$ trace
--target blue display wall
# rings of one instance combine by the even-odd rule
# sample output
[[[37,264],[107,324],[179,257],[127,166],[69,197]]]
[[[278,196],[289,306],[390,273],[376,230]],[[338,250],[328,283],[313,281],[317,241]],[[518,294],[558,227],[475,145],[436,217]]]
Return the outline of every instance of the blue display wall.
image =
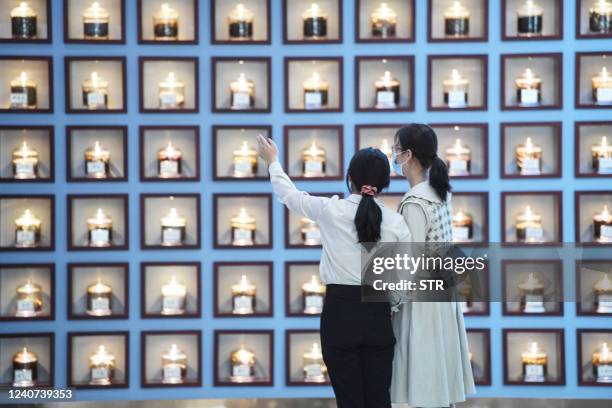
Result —
[[[576,122],[610,121],[610,106],[583,106],[578,67],[581,63],[576,53],[612,54],[611,38],[576,35],[576,19],[583,2],[574,0],[544,1],[559,17],[550,39],[513,40],[509,29],[503,34],[502,9],[511,1],[466,2],[488,4],[484,19],[472,24],[488,38],[456,42],[436,41],[436,28],[428,32],[430,8],[427,1],[399,2],[414,6],[414,42],[377,42],[356,41],[357,1],[341,1],[341,41],[329,43],[300,43],[291,39],[294,22],[290,23],[284,38],[284,5],[289,16],[293,1],[270,0],[270,44],[230,44],[212,39],[210,0],[197,1],[196,42],[168,45],[139,41],[138,1],[125,0],[125,44],[65,43],[64,38],[64,1],[51,1],[52,42],[46,43],[0,43],[0,56],[52,57],[52,112],[0,112],[0,127],[53,126],[54,177],[52,182],[38,183],[0,181],[0,196],[49,194],[55,197],[54,244],[52,251],[28,252],[6,249],[0,252],[0,264],[54,263],[55,267],[54,320],[0,322],[0,335],[54,332],[54,388],[65,388],[68,384],[68,332],[129,331],[128,387],[77,390],[76,398],[84,400],[163,399],[270,397],[332,397],[331,388],[286,384],[286,330],[318,329],[318,317],[287,316],[285,262],[318,261],[320,249],[287,246],[285,209],[275,200],[271,200],[270,242],[260,248],[236,250],[215,239],[219,220],[213,203],[231,193],[245,195],[272,192],[269,184],[264,180],[228,180],[212,172],[217,143],[213,143],[213,126],[269,126],[282,151],[288,150],[285,126],[341,126],[337,177],[297,181],[299,188],[316,193],[347,193],[341,174],[356,148],[356,126],[418,122],[453,125],[486,124],[488,128],[486,143],[478,143],[487,162],[480,177],[452,180],[455,192],[486,192],[484,234],[492,242],[506,241],[502,192],[562,192],[556,205],[561,221],[556,241],[575,242],[579,225],[575,191],[599,191],[612,195],[611,178],[583,176],[578,170]],[[468,329],[490,329],[490,384],[477,387],[478,397],[575,398],[610,398],[610,388],[579,384],[577,329],[611,329],[612,316],[580,315],[575,302],[565,302],[561,313],[553,316],[514,316],[503,313],[501,302],[491,302],[487,315],[465,316]],[[556,385],[514,385],[504,382],[503,329],[562,329],[564,336],[565,377]],[[127,263],[129,267],[127,302],[124,319],[108,320],[69,319],[69,263],[102,263]],[[201,310],[189,318],[141,318],[141,264],[156,262],[200,262]],[[144,382],[141,377],[143,331],[173,331],[201,331],[201,381],[190,387],[167,389]],[[66,127],[99,125],[127,127],[126,180],[92,183],[72,179]],[[214,339],[216,330],[271,330],[273,334],[273,380],[263,386],[227,385],[215,381],[216,360]],[[143,126],[199,126],[199,169],[191,182],[142,180],[140,132]],[[102,57],[125,57],[124,111],[102,114],[73,111],[66,94],[67,57],[90,57],[101,61]],[[123,232],[126,250],[91,251],[69,240],[69,195],[121,194],[127,196],[128,222]],[[270,310],[258,317],[234,318],[220,313],[215,304],[215,263],[228,262],[272,262]],[[199,196],[199,239],[188,249],[147,249],[141,232],[143,195]],[[548,175],[532,178],[509,177],[504,166],[502,125],[521,122],[558,122],[557,156]],[[337,108],[326,112],[294,112],[288,87],[302,81],[286,79],[286,57],[306,57],[324,62],[326,57],[339,58],[342,85]],[[502,55],[555,53],[547,74],[555,78],[556,94],[547,97],[547,109],[506,109],[508,89],[502,76]],[[139,66],[139,57],[187,58],[192,65],[175,69],[192,69],[199,80],[186,86],[199,92],[190,112],[148,112],[141,102],[141,87],[156,88],[154,74]],[[477,109],[440,110],[435,94],[428,103],[429,88],[444,79],[436,76],[434,57],[428,70],[428,57],[448,55],[461,60],[461,55],[479,55],[483,91]],[[267,68],[270,93],[257,94],[260,106],[254,114],[231,111],[215,98],[224,68],[213,71],[213,58],[221,58],[266,61],[270,66],[255,68],[265,78]],[[365,67],[357,79],[356,58],[370,56],[400,60],[399,70],[412,78],[413,90],[401,98],[412,101],[396,111],[375,110],[361,105],[360,96],[367,73]],[[389,190],[400,194],[407,189],[406,181],[394,179]],[[574,262],[565,260],[566,276],[573,276]],[[501,287],[492,286],[492,298],[500,299]],[[491,265],[493,274],[502,268],[499,263]],[[573,292],[576,281],[564,282]],[[449,2],[435,2],[442,11]],[[225,24],[225,16],[216,23]]]

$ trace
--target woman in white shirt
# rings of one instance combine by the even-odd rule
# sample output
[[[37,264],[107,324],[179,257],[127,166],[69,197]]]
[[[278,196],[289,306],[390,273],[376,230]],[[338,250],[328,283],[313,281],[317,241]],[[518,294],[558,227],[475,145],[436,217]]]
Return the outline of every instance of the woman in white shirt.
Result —
[[[393,403],[405,403],[414,407],[448,407],[465,400],[467,395],[475,392],[463,315],[460,307],[455,301],[437,302],[408,302],[402,304],[393,318],[393,325],[397,341],[394,360],[391,393]],[[414,243],[452,242],[451,209],[451,188],[446,164],[437,155],[438,145],[436,133],[429,126],[422,124],[412,124],[399,130],[395,137],[393,166],[396,172],[406,177],[410,187],[400,203],[399,210],[408,224]]]
[[[390,170],[387,157],[380,150],[371,148],[359,150],[352,159],[347,174],[347,184],[352,193],[346,199],[311,196],[297,189],[283,170],[278,160],[278,149],[273,141],[260,135],[258,139],[259,154],[269,163],[269,172],[273,188],[279,200],[292,211],[317,223],[321,230],[322,250],[320,266],[320,275],[327,288],[321,320],[321,340],[324,361],[327,367],[339,408],[391,408],[389,391],[395,339],[390,321],[390,305],[386,302],[362,302],[361,256],[362,246],[375,242],[407,242],[411,239],[409,230],[401,216],[395,212],[382,206],[375,197],[384,189],[388,187]]]

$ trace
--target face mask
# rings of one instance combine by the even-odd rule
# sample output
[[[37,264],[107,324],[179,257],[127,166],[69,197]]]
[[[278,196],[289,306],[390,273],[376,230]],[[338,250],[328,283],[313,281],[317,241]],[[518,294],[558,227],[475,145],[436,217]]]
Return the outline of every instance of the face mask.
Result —
[[[400,176],[403,176],[403,164],[406,162],[399,163],[397,162],[398,158],[396,153],[394,152],[393,151],[392,158],[392,163],[393,169],[396,174]]]

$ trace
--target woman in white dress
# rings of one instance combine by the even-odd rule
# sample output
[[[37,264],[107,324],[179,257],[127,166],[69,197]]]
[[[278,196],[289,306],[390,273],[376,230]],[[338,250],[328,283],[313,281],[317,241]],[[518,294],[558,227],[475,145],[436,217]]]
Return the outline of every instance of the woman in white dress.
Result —
[[[392,318],[396,342],[391,390],[391,398],[394,403],[408,404],[415,407],[451,407],[455,404],[466,400],[466,395],[475,392],[463,315],[457,302],[418,302],[404,301]],[[412,234],[413,243],[433,242],[452,242],[451,209],[451,189],[447,167],[443,160],[437,156],[437,136],[429,126],[422,124],[412,124],[400,129],[395,136],[393,165],[397,173],[406,177],[410,188],[401,201],[398,211],[402,214]]]

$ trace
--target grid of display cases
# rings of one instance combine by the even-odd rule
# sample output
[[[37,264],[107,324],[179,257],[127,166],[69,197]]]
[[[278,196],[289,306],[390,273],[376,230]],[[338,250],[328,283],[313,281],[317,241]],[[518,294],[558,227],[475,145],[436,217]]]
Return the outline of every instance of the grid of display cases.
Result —
[[[482,396],[527,396],[512,385],[566,385],[568,396],[603,397],[612,380],[609,323],[612,312],[612,260],[604,252],[612,242],[612,191],[605,183],[612,174],[612,64],[605,40],[612,36],[612,5],[609,1],[509,0],[498,2],[475,0],[303,1],[89,0],[11,0],[0,8],[0,76],[6,84],[0,88],[0,252],[0,357],[1,385],[73,386],[81,390],[104,389],[103,398],[135,397],[166,398],[164,387],[186,387],[190,397],[243,395],[240,387],[251,387],[252,395],[331,396],[329,385],[317,328],[326,290],[316,269],[320,254],[319,226],[284,209],[270,194],[266,167],[254,150],[257,133],[273,138],[280,145],[281,161],[299,187],[321,196],[347,195],[343,174],[355,149],[373,146],[390,156],[396,130],[409,121],[427,121],[439,136],[438,155],[447,163],[453,186],[453,239],[464,251],[477,251],[493,241],[516,251],[562,250],[563,243],[575,242],[582,252],[570,260],[536,255],[488,263],[486,273],[462,282],[460,305],[466,318],[473,373]],[[400,175],[392,174],[392,185],[380,202],[395,209],[407,187]],[[575,294],[561,290],[574,283]]]

